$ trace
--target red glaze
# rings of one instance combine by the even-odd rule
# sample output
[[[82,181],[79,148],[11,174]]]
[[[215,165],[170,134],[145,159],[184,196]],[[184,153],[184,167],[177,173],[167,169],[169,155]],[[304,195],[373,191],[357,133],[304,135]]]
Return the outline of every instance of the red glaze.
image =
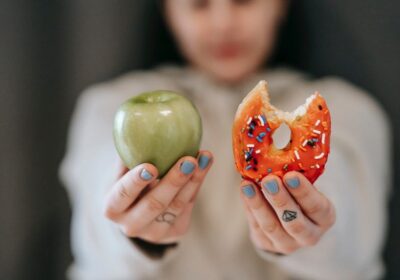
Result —
[[[237,111],[232,130],[232,136],[233,150],[236,167],[244,178],[258,183],[262,178],[269,174],[273,174],[282,177],[285,173],[293,170],[302,172],[313,184],[324,171],[330,149],[331,119],[329,110],[323,97],[317,92],[309,98],[313,98],[307,107],[304,115],[290,119],[288,113],[282,112],[269,103],[269,96],[266,81],[260,81],[258,85],[244,98]],[[291,130],[291,141],[282,149],[277,149],[273,144],[272,134],[284,121]],[[248,123],[251,117],[253,122]],[[246,145],[255,145],[250,148]],[[264,131],[266,136],[261,135]],[[249,133],[254,137],[249,137]]]

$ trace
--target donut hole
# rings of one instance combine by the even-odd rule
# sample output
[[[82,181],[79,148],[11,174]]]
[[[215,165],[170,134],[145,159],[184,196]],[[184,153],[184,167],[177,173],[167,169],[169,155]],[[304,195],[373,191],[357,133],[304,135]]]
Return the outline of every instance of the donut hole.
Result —
[[[276,148],[280,150],[285,148],[286,147],[287,147],[290,142],[291,138],[291,131],[289,127],[286,123],[282,123],[274,132],[272,135],[273,143]]]

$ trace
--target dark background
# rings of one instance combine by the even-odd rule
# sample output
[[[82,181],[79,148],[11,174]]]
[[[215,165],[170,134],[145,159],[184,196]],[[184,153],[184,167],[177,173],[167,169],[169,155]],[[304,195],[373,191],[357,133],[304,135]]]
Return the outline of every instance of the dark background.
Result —
[[[70,212],[67,197],[57,177],[58,165],[64,153],[67,128],[76,98],[83,88],[92,83],[111,78],[123,72],[134,69],[147,68],[173,55],[162,30],[159,29],[153,2],[148,0],[62,0],[11,1],[1,0],[0,5],[0,233],[0,279],[62,279],[67,265],[71,260],[69,248],[69,228]],[[312,73],[316,76],[339,75],[368,90],[384,106],[392,120],[394,143],[398,143],[400,136],[400,75],[400,2],[395,0],[379,0],[325,1],[295,0],[292,5],[287,24],[283,31],[275,62],[288,64]],[[400,236],[400,195],[397,186],[400,182],[400,150],[397,146],[393,156],[395,181],[391,206],[391,224],[385,256],[388,267],[387,279],[400,279],[400,245],[397,237]]]

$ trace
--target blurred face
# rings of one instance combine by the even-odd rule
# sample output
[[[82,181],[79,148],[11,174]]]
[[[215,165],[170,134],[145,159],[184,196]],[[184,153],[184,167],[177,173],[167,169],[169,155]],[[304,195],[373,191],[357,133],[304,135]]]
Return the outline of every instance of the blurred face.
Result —
[[[271,54],[277,30],[285,11],[285,0],[165,0],[165,14],[167,22],[183,55],[191,65],[201,70],[219,80],[232,83],[240,81],[257,70]]]

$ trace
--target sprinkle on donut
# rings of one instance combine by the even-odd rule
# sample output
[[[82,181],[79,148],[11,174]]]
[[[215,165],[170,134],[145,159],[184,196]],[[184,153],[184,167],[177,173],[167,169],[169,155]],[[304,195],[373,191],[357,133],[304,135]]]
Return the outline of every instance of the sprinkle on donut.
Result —
[[[330,127],[331,123],[329,111],[325,101],[319,93],[315,93],[308,98],[305,105],[301,106],[291,113],[281,111],[271,105],[265,81],[261,81],[244,99],[239,106],[236,114],[232,132],[234,156],[236,166],[242,177],[257,182],[267,175],[272,174],[282,177],[284,173],[293,170],[302,172],[312,183],[320,176],[324,170],[329,152],[330,138]],[[274,145],[272,136],[275,131],[282,123],[286,123],[291,131],[291,139],[284,148],[279,149]]]

